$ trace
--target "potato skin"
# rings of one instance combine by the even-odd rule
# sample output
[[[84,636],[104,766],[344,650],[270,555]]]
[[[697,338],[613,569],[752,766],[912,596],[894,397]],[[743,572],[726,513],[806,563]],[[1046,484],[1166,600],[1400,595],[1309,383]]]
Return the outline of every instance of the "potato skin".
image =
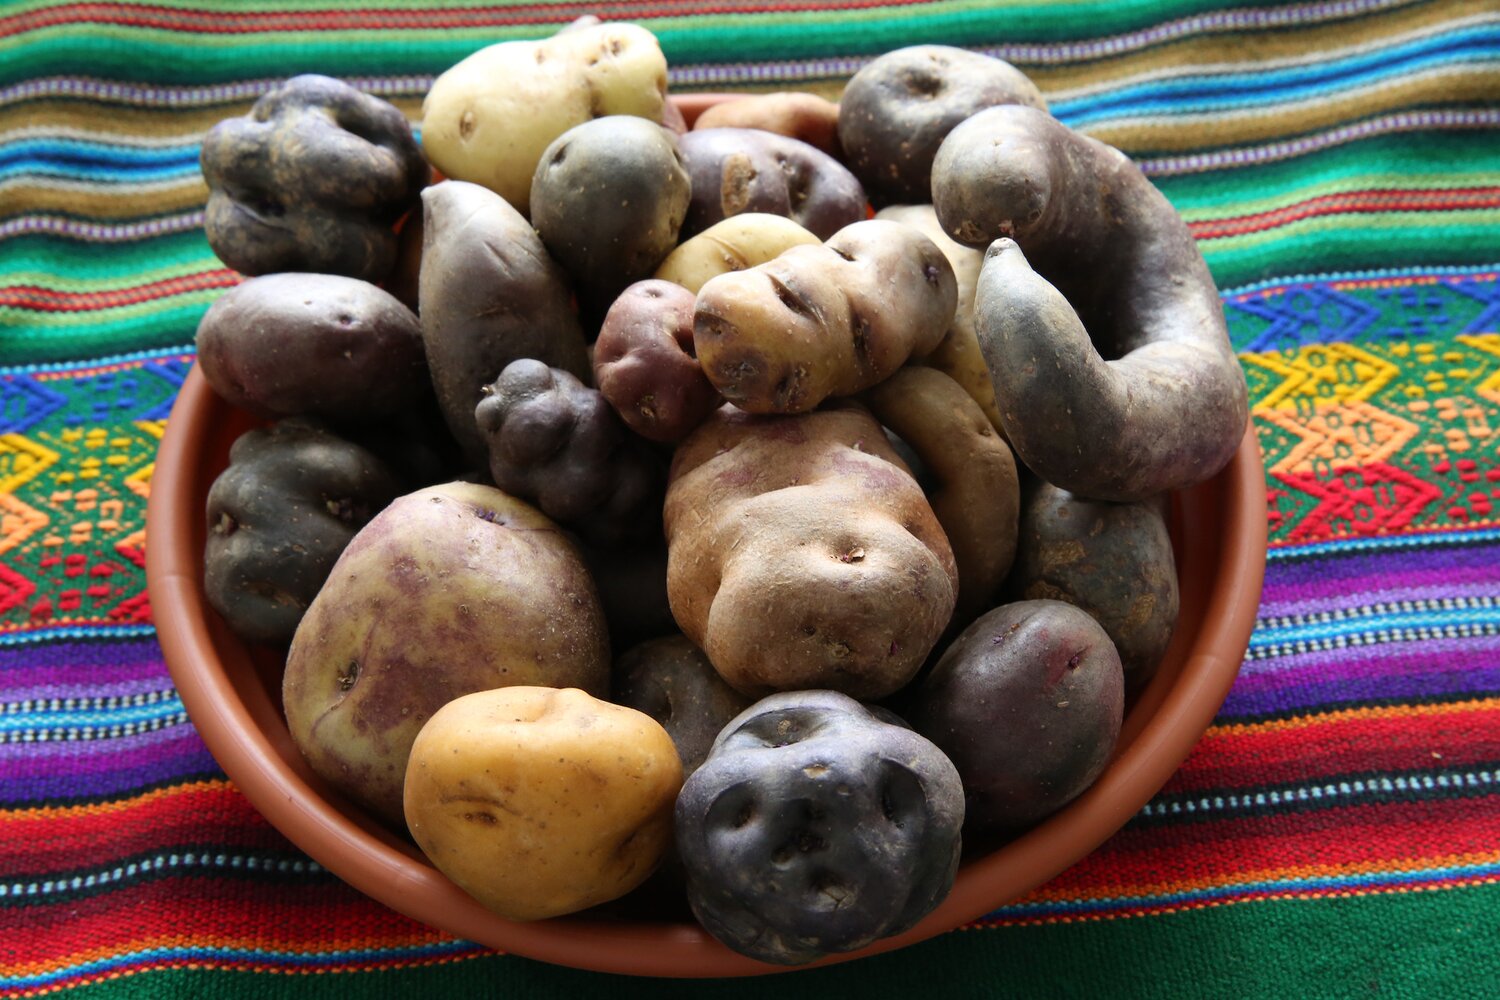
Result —
[[[701,288],[696,303],[694,344],[705,374],[727,401],[754,413],[799,413],[811,410],[828,397],[854,394],[886,378],[912,356],[929,353],[948,331],[956,305],[956,282],[946,258],[932,242],[912,228],[888,221],[870,220],[846,227],[821,246],[796,246],[764,265],[714,278]]]
[[[966,795],[965,834],[1019,833],[1062,807],[1088,787],[1107,765],[1123,720],[1123,678],[1118,656],[1101,626],[1077,607],[1054,601],[1026,601],[1002,606],[980,617],[954,641],[914,694],[908,717],[915,729],[940,747],[958,769]]]
[[[1168,201],[1125,155],[1028,107],[990,107],[959,125],[943,143],[933,167],[934,209],[947,232],[964,244],[988,248],[976,295],[976,329],[1008,436],[1020,459],[1046,481],[1084,497],[1126,502],[1193,485],[1218,473],[1235,453],[1246,430],[1248,407],[1244,373],[1230,345],[1220,297],[1191,233]]]
[[[404,787],[405,816],[415,841],[436,867],[488,909],[512,920],[536,920],[570,913],[623,896],[646,879],[671,847],[673,805],[683,777],[677,754],[665,731],[645,714],[591,697],[581,690],[540,687],[511,687],[463,696],[439,708],[415,739]]]
[[[323,274],[281,273],[252,278],[229,290],[210,307],[199,324],[196,339],[200,368],[217,393],[232,405],[265,417],[307,415],[353,423],[393,416],[420,402],[430,391],[420,326],[415,315],[386,291],[358,279]]]
[[[613,701],[642,712],[661,724],[671,738],[681,759],[685,776],[693,773],[702,763],[723,727],[751,705],[751,699],[737,692],[723,680],[703,653],[683,635],[669,635],[637,644],[617,659],[613,676]]]
[[[688,898],[702,925],[727,946],[761,961],[798,965],[830,953],[849,951],[912,927],[948,895],[959,863],[964,794],[956,770],[939,749],[892,716],[831,691],[807,690],[776,694],[754,704],[724,728],[705,763],[685,782],[676,807],[677,842],[688,876]]]
[[[951,549],[925,498],[866,410],[851,406],[792,417],[754,417],[726,405],[678,446],[663,512],[668,545],[668,596],[678,624],[734,688],[752,696],[799,688],[829,688],[870,700],[902,688],[917,670],[951,618],[958,582]]]
[[[685,241],[661,262],[653,277],[680,285],[695,295],[708,280],[721,274],[744,270],[769,261],[793,246],[819,244],[820,240],[797,223],[783,216],[754,212],[746,212],[723,220]]]
[[[480,49],[436,78],[423,103],[423,146],[435,166],[448,178],[478,183],[494,191],[524,215],[529,215],[532,177],[547,145],[573,126],[605,115],[632,115],[662,124],[667,90],[667,63],[653,34],[635,24],[615,23],[572,26],[542,40],[503,42]]]
[[[929,501],[953,549],[960,585],[951,631],[957,631],[978,615],[993,608],[1015,555],[1020,501],[1017,468],[1009,448],[968,394],[951,378],[931,368],[907,367],[860,396],[877,419],[914,450],[932,484],[928,486]]]
[[[630,429],[649,440],[667,443],[680,440],[720,404],[718,393],[708,381],[692,352],[694,293],[668,281],[651,280],[634,283],[617,298],[607,314],[593,350],[594,381],[603,396]]]
[[[975,333],[974,306],[978,280],[984,257],[982,252],[954,241],[942,228],[931,205],[887,206],[876,213],[876,218],[908,225],[918,230],[938,247],[949,261],[955,275],[957,302],[954,318],[947,333],[933,350],[913,361],[942,372],[957,381],[980,406],[996,430],[1003,435],[1004,431],[995,400],[994,387]]]
[[[263,95],[246,116],[222,120],[206,136],[199,155],[202,172],[210,190],[203,227],[211,248],[229,267],[249,275],[294,271],[340,274],[369,281],[382,281],[395,261],[396,237],[391,226],[414,204],[431,173],[406,119],[396,107],[327,76],[299,75]]]
[[[376,455],[310,421],[295,418],[242,434],[230,448],[229,464],[210,487],[207,500],[207,534],[204,557],[206,597],[238,636],[254,642],[280,644],[289,643],[301,618],[354,534],[401,491],[397,477]]]
[[[283,698],[291,735],[315,772],[344,793],[397,825],[402,821],[402,780],[412,742],[423,724],[442,704],[469,692],[514,685],[579,687],[601,696],[607,691],[610,659],[607,631],[594,586],[575,549],[555,524],[533,509],[492,487],[452,482],[410,494],[393,502],[351,541],[303,619],[292,642],[283,683]]]
[[[1141,689],[1156,671],[1170,641],[1179,611],[1179,590],[1172,545],[1163,516],[1164,498],[1121,504],[1085,500],[1038,481],[1024,502],[1016,564],[1010,583],[1012,590],[1025,599],[1059,600],[1079,607],[1101,624],[1119,653],[1128,691]]]
[[[599,392],[587,387],[569,374],[529,358],[512,362],[489,387],[475,411],[475,420],[488,448],[490,472],[497,486],[511,494],[537,504],[541,511],[580,532],[594,542],[611,544],[654,537],[659,530],[658,509],[664,475],[663,465],[644,443],[632,437]]]
[[[841,161],[843,154],[838,135],[839,105],[822,97],[802,92],[775,92],[748,96],[726,101],[706,109],[693,125],[695,129],[728,127],[757,129],[783,135],[804,142]]]
[[[579,293],[600,315],[626,285],[648,276],[675,246],[691,197],[691,184],[673,135],[659,125],[637,117],[617,115],[594,119],[569,129],[548,146],[537,165],[531,188],[531,221],[554,258],[567,268]]]
[[[1045,111],[1048,107],[1037,88],[1023,73],[1001,60],[949,46],[921,45],[896,50],[874,59],[851,78],[841,98],[838,125],[846,161],[877,205],[927,203],[932,199],[931,166],[940,145],[951,129],[975,113],[993,105],[1018,104]]]
[[[528,221],[496,194],[476,185],[447,180],[424,191],[424,242],[420,279],[421,323],[428,364],[445,420],[470,462],[483,465],[487,453],[473,417],[484,386],[493,381],[508,364],[519,358],[534,358],[584,379],[590,368],[581,327],[571,301],[571,289],[564,271],[553,261]]]
[[[754,129],[719,128],[690,131],[680,139],[681,153],[692,180],[692,198],[682,234],[692,236],[723,219],[749,211],[787,216],[823,240],[843,228],[866,217],[866,196],[858,181],[841,163],[821,151],[798,140]]]

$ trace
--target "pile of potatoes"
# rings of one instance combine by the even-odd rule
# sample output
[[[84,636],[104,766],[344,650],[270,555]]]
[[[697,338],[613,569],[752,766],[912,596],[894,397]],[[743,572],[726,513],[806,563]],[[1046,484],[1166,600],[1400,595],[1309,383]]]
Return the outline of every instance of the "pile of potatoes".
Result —
[[[395,108],[327,77],[295,77],[213,131],[203,146],[210,244],[248,278],[209,309],[198,331],[199,367],[222,397],[268,421],[239,441],[208,498],[207,597],[246,640],[287,646],[283,694],[289,730],[314,771],[342,794],[410,835],[438,868],[494,912],[519,921],[556,916],[628,896],[685,899],[706,929],[735,950],[772,963],[801,963],[909,929],[944,899],[962,857],[1021,833],[1080,794],[1109,761],[1128,694],[1146,684],[1173,634],[1178,598],[1165,495],[1218,473],[1244,433],[1247,397],[1209,273],[1179,217],[1123,154],[1058,124],[1034,85],[1003,61],[928,45],[878,57],[852,79],[840,105],[802,94],[757,95],[716,106],[689,129],[667,97],[667,63],[649,31],[587,18],[547,39],[485,47],[435,80],[423,109],[421,147]]]

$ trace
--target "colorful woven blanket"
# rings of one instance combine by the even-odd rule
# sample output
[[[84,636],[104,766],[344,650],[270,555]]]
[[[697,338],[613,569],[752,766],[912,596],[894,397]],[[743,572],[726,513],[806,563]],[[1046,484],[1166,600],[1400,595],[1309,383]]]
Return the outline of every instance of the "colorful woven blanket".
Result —
[[[144,514],[154,455],[203,310],[235,278],[205,244],[197,146],[206,129],[294,71],[337,74],[415,114],[432,76],[484,43],[546,34],[591,4],[370,0],[348,10],[317,1],[0,2],[0,997],[34,997],[74,988],[102,997],[572,996],[596,987],[619,997],[797,995],[1493,997],[1500,981],[1500,74],[1500,11],[1491,0],[1265,0],[1239,8],[1217,0],[806,0],[621,0],[591,8],[655,30],[673,65],[674,90],[804,88],[832,95],[869,54],[924,40],[969,46],[1007,58],[1036,78],[1060,119],[1131,152],[1187,218],[1215,274],[1249,382],[1269,489],[1271,546],[1261,615],[1238,681],[1200,746],[1168,786],[1108,845],[1060,878],[971,927],[889,956],[770,980],[715,984],[636,981],[559,969],[454,940],[370,902],[301,855],[250,807],[205,752],[164,669],[144,585]]]

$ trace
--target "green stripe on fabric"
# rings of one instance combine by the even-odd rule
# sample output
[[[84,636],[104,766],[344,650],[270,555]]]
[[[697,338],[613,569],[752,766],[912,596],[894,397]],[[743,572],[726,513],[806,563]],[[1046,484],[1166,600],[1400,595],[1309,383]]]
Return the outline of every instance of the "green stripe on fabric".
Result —
[[[554,26],[492,27],[461,32],[449,29],[287,32],[221,35],[85,23],[36,29],[0,42],[0,82],[77,72],[79,66],[89,66],[91,77],[134,78],[143,62],[151,64],[155,83],[222,81],[314,71],[341,76],[439,72],[487,43],[550,34]],[[858,55],[926,42],[965,45],[992,44],[997,37],[1015,43],[1093,39],[1147,27],[1215,9],[1213,0],[1185,0],[1166,9],[1148,0],[1128,2],[1079,2],[1068,16],[1059,16],[1055,6],[994,4],[988,0],[963,0],[947,3],[858,10],[720,15],[649,19],[642,22],[657,35],[670,63],[722,61],[731,52],[735,61],[765,61],[841,54]]]
[[[116,287],[139,284],[138,276],[145,271],[168,269],[187,273],[224,267],[209,249],[201,229],[132,242],[112,244],[84,244],[79,241],[47,236],[21,236],[4,241],[0,261],[0,284],[18,284],[13,275],[40,273],[64,276],[66,281],[105,281]]]
[[[0,315],[0,366],[41,363],[118,354],[157,348],[175,347],[192,343],[199,320],[219,292],[197,293],[172,300],[173,306],[126,320],[115,319],[85,323],[71,327],[45,329],[33,324],[15,328]]]
[[[1437,132],[1427,131],[1378,136],[1267,164],[1154,178],[1153,182],[1181,211],[1221,218],[1243,213],[1247,205],[1266,197],[1267,192],[1285,193],[1298,188],[1312,194],[1319,189],[1341,190],[1343,181],[1375,171],[1404,177],[1427,176],[1442,178],[1445,186],[1453,186],[1455,174],[1485,174],[1495,184],[1497,159],[1500,155],[1500,131]]]
[[[1500,950],[1492,946],[1500,930],[1500,885],[1482,885],[1431,892],[1248,903],[1138,919],[959,931],[902,951],[846,965],[766,978],[721,981],[634,979],[580,972],[513,957],[490,956],[421,968],[309,976],[183,969],[143,972],[77,989],[74,995],[95,1000],[228,1000],[294,995],[301,1000],[341,1000],[356,992],[366,1000],[420,996],[495,996],[563,1000],[605,993],[615,1000],[759,1000],[773,994],[786,1000],[910,996],[951,998],[1068,997],[1150,998],[1199,997],[1419,1000],[1487,1000],[1500,973]]]

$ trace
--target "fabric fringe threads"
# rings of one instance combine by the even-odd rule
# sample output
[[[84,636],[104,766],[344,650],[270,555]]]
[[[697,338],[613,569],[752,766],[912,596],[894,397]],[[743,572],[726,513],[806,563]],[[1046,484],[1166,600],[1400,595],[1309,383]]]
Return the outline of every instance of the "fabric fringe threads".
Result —
[[[1468,996],[1500,925],[1500,627],[1500,85],[1500,17],[1492,3],[1371,0],[1212,10],[1186,0],[1126,5],[1087,1],[1049,9],[928,3],[683,5],[626,2],[610,10],[660,31],[678,90],[801,88],[832,95],[872,53],[926,39],[970,46],[1011,60],[1038,79],[1060,118],[1132,153],[1185,216],[1215,274],[1248,381],[1267,477],[1271,549],[1260,619],[1239,678],[1217,722],[1163,792],[1101,850],[1039,890],[931,947],[956,977],[1014,955],[1012,988],[1047,989],[1047,970],[1071,966],[1080,943],[1120,957],[1108,988],[1164,996],[1160,970],[1176,960],[1209,993],[1236,961],[1201,958],[1220,934],[1301,974],[1290,993],[1325,995],[1350,988],[1336,961],[1320,984],[1294,949],[1426,949],[1418,971],[1375,970],[1363,984],[1416,995]],[[202,236],[201,136],[217,119],[241,112],[276,79],[303,70],[342,76],[414,114],[433,75],[484,43],[549,33],[573,8],[460,3],[315,10],[287,2],[244,11],[125,3],[24,3],[0,17],[0,578],[0,982],[0,997],[36,997],[82,985],[124,996],[149,971],[152,995],[258,995],[261,974],[380,972],[351,981],[362,993],[421,966],[425,992],[540,981],[545,974],[413,923],[346,887],[286,843],[223,778],[190,724],[162,663],[144,587],[144,515],[154,456],[203,310],[238,278],[214,259]],[[903,966],[878,960],[845,970],[846,981],[896,982]],[[1447,964],[1462,973],[1443,990],[1426,977]]]

